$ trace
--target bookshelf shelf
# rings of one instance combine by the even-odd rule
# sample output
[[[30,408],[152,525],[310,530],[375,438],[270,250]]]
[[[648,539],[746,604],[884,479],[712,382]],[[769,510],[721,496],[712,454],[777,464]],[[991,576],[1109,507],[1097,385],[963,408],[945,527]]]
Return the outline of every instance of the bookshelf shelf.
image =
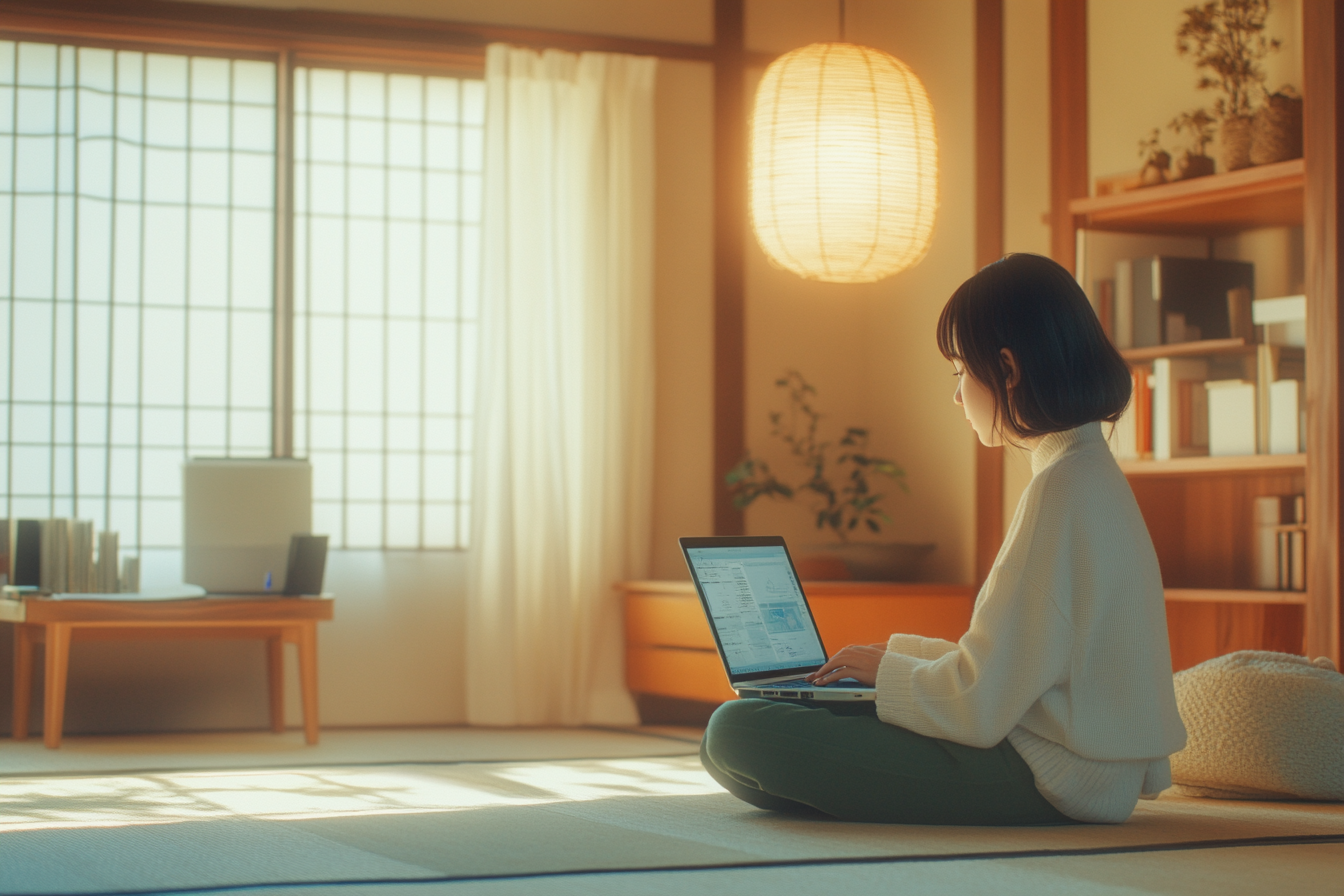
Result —
[[[1274,455],[1269,454],[1226,457],[1209,457],[1205,456],[1176,458],[1161,461],[1151,460],[1127,460],[1119,462],[1121,469],[1128,476],[1150,477],[1154,476],[1204,474],[1260,474],[1276,472],[1304,472],[1307,465],[1307,454],[1296,454]]]
[[[1164,590],[1166,600],[1174,602],[1212,602],[1254,604],[1274,604],[1305,605],[1307,601],[1307,593],[1302,591],[1280,591],[1224,589],[1188,589],[1168,588]]]
[[[1114,195],[1078,198],[1070,201],[1069,208],[1076,228],[1118,232],[1180,234],[1206,236],[1231,234],[1258,227],[1303,225],[1304,163],[1300,158],[1195,179],[1148,187]]]
[[[1248,344],[1244,338],[1237,338],[1214,339],[1191,342],[1167,344],[1119,350],[1125,361],[1134,362],[1150,361],[1158,358],[1203,356],[1222,354],[1255,354],[1256,344]]]

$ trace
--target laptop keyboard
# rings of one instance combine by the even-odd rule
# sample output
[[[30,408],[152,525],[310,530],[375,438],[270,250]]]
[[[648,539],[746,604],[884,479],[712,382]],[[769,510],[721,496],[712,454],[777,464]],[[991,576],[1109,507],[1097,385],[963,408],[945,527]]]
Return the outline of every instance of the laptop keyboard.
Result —
[[[758,689],[790,689],[811,688],[815,689],[824,688],[836,688],[849,689],[866,687],[852,677],[823,685],[809,682],[804,679],[799,679],[768,684],[754,685],[748,686]]]

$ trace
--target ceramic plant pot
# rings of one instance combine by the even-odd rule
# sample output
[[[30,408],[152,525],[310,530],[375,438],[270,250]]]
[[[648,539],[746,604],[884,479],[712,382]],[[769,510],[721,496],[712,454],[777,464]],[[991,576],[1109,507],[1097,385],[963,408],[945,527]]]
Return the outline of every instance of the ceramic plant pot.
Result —
[[[1214,174],[1215,168],[1214,158],[1202,155],[1192,155],[1186,152],[1179,157],[1176,164],[1176,180],[1184,180]]]

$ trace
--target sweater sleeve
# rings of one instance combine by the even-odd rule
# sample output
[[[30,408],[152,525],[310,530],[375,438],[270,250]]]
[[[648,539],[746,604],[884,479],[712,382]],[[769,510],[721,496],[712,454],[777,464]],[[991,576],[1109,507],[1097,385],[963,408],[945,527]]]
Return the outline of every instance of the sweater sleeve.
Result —
[[[915,645],[902,638],[899,651],[890,648],[881,661],[876,682],[878,716],[884,721],[921,734],[988,749],[1000,742],[1047,690],[1067,678],[1072,629],[1046,589],[1026,579],[1021,569],[996,567],[990,574],[966,635],[947,652],[928,657],[923,644]],[[906,647],[914,647],[916,656],[902,652]]]
[[[957,644],[940,638],[930,638],[917,635],[903,634],[892,634],[888,641],[887,650],[893,652],[920,659],[931,660],[957,649]]]

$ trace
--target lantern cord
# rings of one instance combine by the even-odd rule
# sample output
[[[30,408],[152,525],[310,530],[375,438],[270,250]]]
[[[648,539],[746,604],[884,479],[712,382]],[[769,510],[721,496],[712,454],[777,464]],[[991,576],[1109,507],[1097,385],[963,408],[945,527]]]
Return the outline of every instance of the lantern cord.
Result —
[[[845,42],[846,38],[846,0],[839,0],[839,22],[840,42]]]

